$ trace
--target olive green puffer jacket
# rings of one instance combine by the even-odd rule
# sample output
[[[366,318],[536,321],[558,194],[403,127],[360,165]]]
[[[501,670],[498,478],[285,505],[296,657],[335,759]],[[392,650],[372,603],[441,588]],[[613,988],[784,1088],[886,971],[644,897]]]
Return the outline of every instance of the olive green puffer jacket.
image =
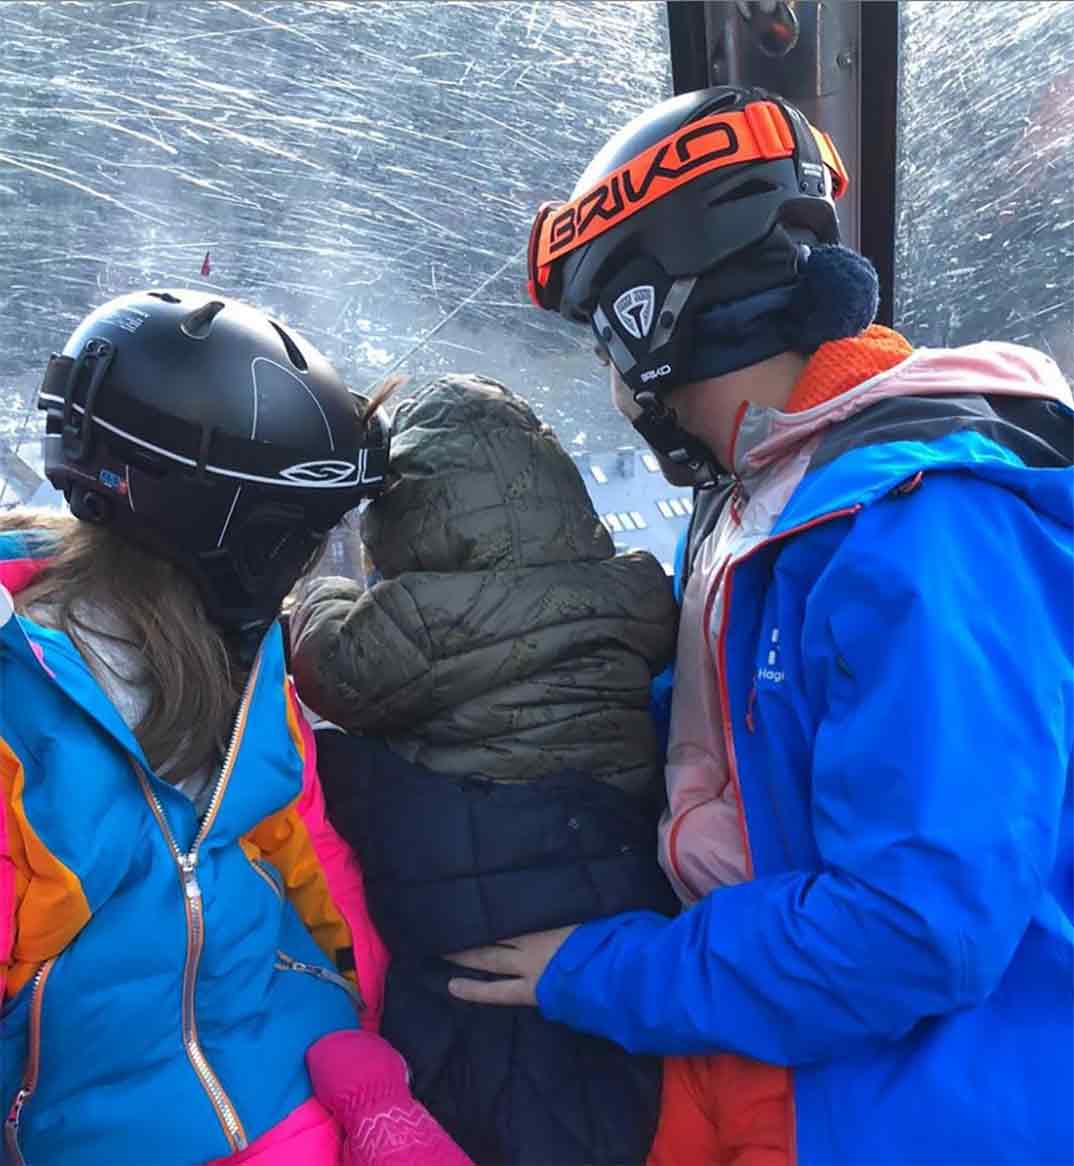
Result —
[[[573,462],[524,402],[490,379],[455,376],[437,381],[400,406],[393,422],[390,485],[363,515],[362,540],[382,579],[367,590],[358,582],[329,577],[311,583],[292,617],[293,662],[300,695],[316,712],[349,731],[378,736],[409,760],[441,773],[523,782],[574,769],[638,794],[652,792],[660,772],[649,709],[650,681],[673,657],[677,612],[670,584],[658,562],[645,552],[616,555]]]

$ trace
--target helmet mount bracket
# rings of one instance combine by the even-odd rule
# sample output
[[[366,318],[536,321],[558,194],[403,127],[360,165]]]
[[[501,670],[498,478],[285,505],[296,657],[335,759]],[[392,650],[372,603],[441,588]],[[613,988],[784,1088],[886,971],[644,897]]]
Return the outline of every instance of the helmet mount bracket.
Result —
[[[64,457],[78,464],[87,461],[91,455],[93,439],[93,420],[98,393],[115,357],[116,347],[106,339],[94,337],[87,341],[76,359],[54,356],[53,361],[63,362],[67,373],[63,391],[63,402],[61,440]],[[90,377],[83,404],[79,406],[75,400],[81,378],[86,374]],[[76,411],[82,415],[76,420]]]

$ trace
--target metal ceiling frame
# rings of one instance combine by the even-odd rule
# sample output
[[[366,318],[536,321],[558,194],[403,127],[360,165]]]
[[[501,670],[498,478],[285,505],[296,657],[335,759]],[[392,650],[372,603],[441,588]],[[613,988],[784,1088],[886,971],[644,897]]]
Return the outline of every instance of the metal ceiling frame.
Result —
[[[757,85],[783,94],[835,139],[851,177],[851,186],[839,209],[844,240],[871,258],[880,276],[881,300],[877,321],[891,325],[893,313],[900,29],[898,0],[789,0],[764,13],[758,4],[725,0],[667,0],[667,13],[673,85],[676,94],[716,84]],[[766,35],[774,31],[783,47],[775,54]]]

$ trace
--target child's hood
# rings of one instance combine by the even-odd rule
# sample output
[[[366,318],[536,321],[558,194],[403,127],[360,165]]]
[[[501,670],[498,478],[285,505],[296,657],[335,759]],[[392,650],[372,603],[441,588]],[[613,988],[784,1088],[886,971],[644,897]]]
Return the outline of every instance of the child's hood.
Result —
[[[443,377],[400,406],[393,423],[389,489],[370,505],[363,519],[363,539],[377,570],[388,579],[406,572],[441,572],[499,570],[610,558],[615,552],[610,538],[597,517],[577,467],[552,434],[523,401],[495,382],[476,375]]]

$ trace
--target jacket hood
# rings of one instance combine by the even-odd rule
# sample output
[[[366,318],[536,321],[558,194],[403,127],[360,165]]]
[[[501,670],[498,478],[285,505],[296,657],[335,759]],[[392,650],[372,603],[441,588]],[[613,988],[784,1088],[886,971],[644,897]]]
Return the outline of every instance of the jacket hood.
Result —
[[[659,562],[645,551],[617,555],[572,460],[524,402],[497,383],[475,375],[437,380],[399,408],[393,426],[389,487],[363,515],[363,541],[382,579],[369,589],[344,579],[323,579],[309,586],[291,619],[294,673],[304,702],[335,725],[385,739],[396,754],[437,773],[524,782],[570,771],[613,782],[628,792],[647,794],[659,778],[659,759],[649,706],[650,682],[674,654],[677,614],[672,588]]]
[[[362,538],[377,570],[387,579],[408,572],[444,572],[499,570],[610,558],[615,553],[612,541],[597,517],[578,469],[547,426],[543,425],[525,403],[499,383],[476,375],[446,377],[435,381],[399,407],[393,420],[388,490],[369,505],[363,517]]]

